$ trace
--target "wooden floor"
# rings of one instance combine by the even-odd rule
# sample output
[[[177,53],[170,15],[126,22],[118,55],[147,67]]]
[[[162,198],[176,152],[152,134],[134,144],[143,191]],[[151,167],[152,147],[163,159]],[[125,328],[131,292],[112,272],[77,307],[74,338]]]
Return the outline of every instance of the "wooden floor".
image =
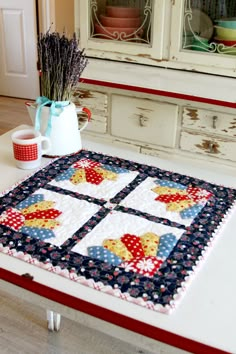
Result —
[[[0,353],[3,354],[129,354],[148,353],[136,347],[84,326],[65,318],[62,318],[61,328],[59,332],[51,332],[47,330],[46,315],[45,309],[34,306],[6,293],[0,291]]]
[[[31,121],[26,108],[25,105],[25,100],[0,96],[0,135],[13,128],[20,125],[21,124],[28,124],[32,125]]]
[[[46,313],[45,309],[35,307],[28,303],[4,292],[0,291],[0,353],[3,354],[127,354],[148,353],[136,347],[81,325],[63,317],[62,320],[60,333],[47,331]],[[13,98],[9,98],[0,96],[0,135],[11,129],[21,124],[31,124],[31,122],[24,104],[24,100]]]

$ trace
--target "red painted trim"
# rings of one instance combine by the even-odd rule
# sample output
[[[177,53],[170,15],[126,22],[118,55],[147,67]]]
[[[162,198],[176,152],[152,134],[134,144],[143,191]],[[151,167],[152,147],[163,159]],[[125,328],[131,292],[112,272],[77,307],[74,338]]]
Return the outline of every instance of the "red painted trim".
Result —
[[[89,79],[87,78],[83,78],[82,80],[81,78],[81,83],[89,84],[119,89],[130,91],[133,91],[143,93],[150,94],[178,99],[204,103],[209,104],[231,108],[236,108],[236,103],[234,102],[223,101],[219,100],[213,99],[197,96],[192,96],[190,95],[173,92],[154,89],[148,88],[117,83],[98,80]]]
[[[167,331],[117,313],[86,301],[77,298],[39,283],[26,278],[4,269],[0,267],[0,279],[1,279],[51,300],[69,307],[82,312],[132,331],[153,339],[167,344],[193,353],[210,354],[226,354],[227,352],[206,345],[183,337]]]

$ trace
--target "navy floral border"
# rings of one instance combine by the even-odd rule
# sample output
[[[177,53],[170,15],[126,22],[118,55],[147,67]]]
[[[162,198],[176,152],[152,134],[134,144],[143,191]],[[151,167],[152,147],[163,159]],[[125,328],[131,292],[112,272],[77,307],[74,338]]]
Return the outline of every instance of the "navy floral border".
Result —
[[[95,203],[101,207],[95,215],[60,246],[56,246],[29,236],[20,232],[16,232],[5,226],[0,225],[0,242],[4,247],[28,254],[39,261],[45,263],[50,260],[51,264],[75,273],[88,279],[92,279],[96,282],[102,282],[104,286],[109,285],[114,289],[118,289],[123,293],[127,293],[133,298],[141,298],[145,301],[149,301],[163,306],[170,305],[179,289],[185,281],[186,276],[192,272],[214,234],[221,224],[226,215],[232,208],[236,200],[236,190],[206,182],[202,180],[138,163],[119,158],[83,150],[76,154],[60,158],[38,172],[1,197],[0,208],[0,214],[8,208],[13,207],[40,188],[48,189],[60,193],[69,195],[75,198],[82,199]],[[142,212],[117,205],[114,209],[139,216],[154,222],[183,229],[183,234],[168,257],[153,278],[149,278],[136,273],[126,271],[122,268],[73,252],[72,248],[111,211],[106,205],[107,201],[86,196],[56,187],[49,184],[58,174],[66,170],[81,157],[97,161],[102,164],[111,165],[129,170],[138,172],[138,176],[109,202],[118,204],[147,177],[154,177],[160,179],[165,179],[185,185],[202,188],[212,193],[211,197],[190,226],[186,227],[166,219],[162,219]]]

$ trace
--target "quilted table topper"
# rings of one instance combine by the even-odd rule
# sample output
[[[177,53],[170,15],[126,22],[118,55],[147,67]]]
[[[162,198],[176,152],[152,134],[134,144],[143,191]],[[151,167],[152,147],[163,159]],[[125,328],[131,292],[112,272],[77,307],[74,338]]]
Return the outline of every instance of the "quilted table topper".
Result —
[[[57,159],[2,195],[0,206],[0,251],[87,286],[153,310],[169,313],[174,309],[186,286],[194,276],[196,269],[234,208],[236,197],[236,190],[187,176],[134,162],[85,150],[75,154]]]

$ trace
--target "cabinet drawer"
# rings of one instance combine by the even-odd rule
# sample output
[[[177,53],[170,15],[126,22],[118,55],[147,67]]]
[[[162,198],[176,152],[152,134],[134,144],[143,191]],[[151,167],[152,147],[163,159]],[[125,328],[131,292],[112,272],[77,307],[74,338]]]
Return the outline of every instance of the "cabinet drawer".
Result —
[[[117,95],[112,95],[112,118],[111,129],[112,135],[157,145],[168,147],[175,147],[178,113],[178,109],[177,105],[162,103],[146,99],[128,97]]]
[[[183,114],[182,126],[186,128],[195,129],[202,131],[206,131],[210,133],[224,135],[230,137],[236,137],[236,115],[227,114],[219,112],[217,112],[201,109],[196,108],[184,107]]]
[[[236,161],[236,141],[231,141],[226,139],[216,138],[198,133],[182,132],[180,140],[180,148],[187,151],[191,152],[204,154],[233,161]]]
[[[91,121],[85,129],[92,132],[102,133],[106,133],[107,129],[108,109],[108,98],[106,93],[96,91],[80,89],[74,93],[73,101],[76,105],[83,106],[89,108],[92,114]]]

